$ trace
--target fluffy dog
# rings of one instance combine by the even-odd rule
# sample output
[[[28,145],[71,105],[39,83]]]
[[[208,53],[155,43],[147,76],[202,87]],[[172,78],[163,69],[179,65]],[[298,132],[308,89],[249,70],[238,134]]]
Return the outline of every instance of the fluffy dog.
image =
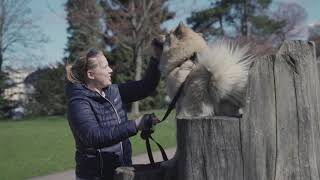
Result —
[[[183,82],[186,81],[182,92],[176,105],[177,115],[185,117],[192,116],[210,116],[215,115],[238,116],[239,108],[243,106],[248,76],[249,67],[254,57],[248,53],[248,47],[244,46],[240,47],[231,41],[223,40],[219,40],[209,46],[200,34],[195,32],[180,23],[178,27],[164,36],[158,38],[158,42],[162,43],[163,49],[159,67],[162,73],[166,78],[166,88],[168,96],[172,99]]]

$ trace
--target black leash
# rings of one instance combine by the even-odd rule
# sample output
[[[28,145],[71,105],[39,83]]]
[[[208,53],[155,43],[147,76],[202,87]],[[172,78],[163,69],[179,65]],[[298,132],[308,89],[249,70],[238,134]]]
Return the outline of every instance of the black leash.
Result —
[[[151,128],[147,130],[143,130],[140,135],[143,140],[144,138],[146,145],[146,147],[149,159],[151,164],[155,164],[154,160],[150,143],[150,138],[158,147],[162,155],[163,160],[166,161],[168,160],[167,153],[166,155],[164,148],[150,135],[154,132]],[[179,97],[182,92],[182,90],[186,81],[184,81],[179,88],[175,96],[169,105],[165,114],[159,123],[160,123],[167,119],[167,118],[171,112],[175,107],[175,105]]]
[[[146,142],[146,147],[149,159],[151,164],[155,164],[151,148],[150,143],[150,139],[157,145],[160,150],[164,161],[167,161],[168,159],[167,155],[166,155],[165,151],[161,145],[155,140],[153,138],[151,135],[154,131],[151,128],[147,130],[143,130],[140,135],[142,139],[144,139]],[[187,80],[192,71],[191,69],[191,71],[187,76],[185,80],[180,86],[174,97],[169,105],[165,114],[159,123],[165,121],[171,112],[175,107],[175,105],[179,98],[181,94],[184,87],[185,83]],[[194,60],[196,58],[196,54],[195,52],[192,59]]]
[[[161,119],[160,123],[167,119],[167,118],[171,112],[175,107],[175,105],[177,101],[181,94],[184,87],[184,85],[186,81],[184,81],[179,88],[176,94],[173,99],[169,105],[165,114],[163,118]]]

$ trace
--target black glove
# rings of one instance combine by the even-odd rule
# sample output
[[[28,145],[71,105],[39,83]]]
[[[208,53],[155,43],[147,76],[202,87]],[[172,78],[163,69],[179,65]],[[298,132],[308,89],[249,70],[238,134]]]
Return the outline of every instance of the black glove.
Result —
[[[145,139],[153,133],[154,133],[154,128],[153,130],[154,125],[160,122],[158,118],[156,117],[154,113],[150,114],[146,114],[142,116],[141,120],[143,124],[143,126],[142,131],[140,135],[142,139]]]
[[[154,113],[150,114],[145,114],[141,117],[136,120],[135,120],[137,128],[139,129],[137,130],[145,130],[150,129],[156,124],[160,122],[158,118],[156,117]]]

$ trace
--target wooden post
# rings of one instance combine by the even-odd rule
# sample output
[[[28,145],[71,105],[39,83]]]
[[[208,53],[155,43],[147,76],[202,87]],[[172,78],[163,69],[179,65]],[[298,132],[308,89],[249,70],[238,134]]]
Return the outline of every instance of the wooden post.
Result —
[[[319,89],[319,83],[317,67],[315,57],[314,47],[312,43],[300,41],[291,41],[283,44],[276,55],[265,57],[256,62],[251,70],[247,96],[247,105],[244,118],[241,121],[241,128],[244,165],[244,179],[249,180],[261,180],[306,179],[315,180],[319,179],[319,131]]]
[[[320,91],[314,44],[302,41],[290,41],[283,44],[277,54],[263,57],[254,63],[250,71],[247,93],[246,106],[242,119],[227,117],[177,117],[177,162],[170,172],[176,173],[178,180],[296,180],[320,180]],[[158,177],[168,180],[163,174],[169,171],[165,170]],[[120,180],[126,180],[131,178],[123,178]]]
[[[215,117],[201,118],[197,117],[193,118],[188,117],[188,118],[177,119],[177,140],[178,144],[177,149],[178,154],[177,158],[178,172],[178,180],[198,180],[202,179],[219,180],[242,180],[243,175],[240,134],[239,120],[238,118],[224,117]]]

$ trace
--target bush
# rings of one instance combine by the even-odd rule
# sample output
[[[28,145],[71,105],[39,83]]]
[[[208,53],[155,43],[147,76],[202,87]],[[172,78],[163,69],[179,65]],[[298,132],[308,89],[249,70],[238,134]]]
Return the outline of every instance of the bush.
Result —
[[[34,92],[30,98],[28,103],[27,110],[28,114],[39,115],[62,115],[66,113],[66,106],[67,100],[64,92],[65,78],[65,71],[64,64],[60,63],[56,67],[52,68],[48,67],[41,69],[39,69],[27,77],[26,81],[34,87]]]

